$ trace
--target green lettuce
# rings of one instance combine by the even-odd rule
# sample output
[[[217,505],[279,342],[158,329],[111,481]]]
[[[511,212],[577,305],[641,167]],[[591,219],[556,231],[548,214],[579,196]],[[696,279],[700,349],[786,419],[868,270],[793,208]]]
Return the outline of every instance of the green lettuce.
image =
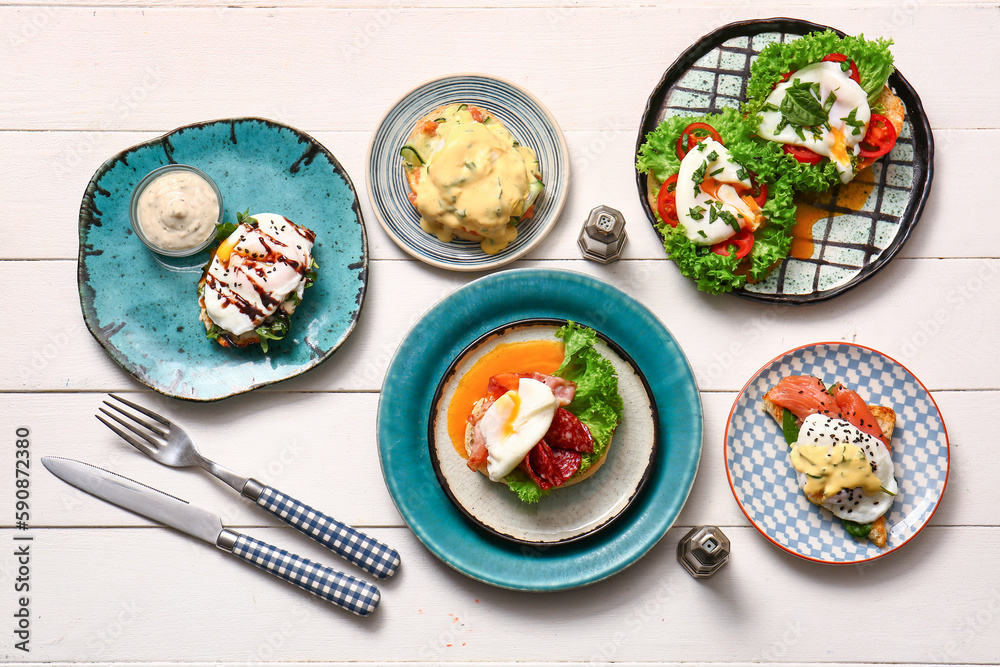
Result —
[[[597,334],[591,329],[570,322],[555,332],[556,337],[563,340],[565,351],[564,360],[554,375],[577,383],[574,398],[565,408],[588,427],[594,442],[594,452],[582,454],[581,465],[576,474],[582,474],[601,458],[610,444],[613,433],[623,415],[623,403],[618,390],[618,377],[613,365],[596,350],[594,345],[597,341]],[[543,490],[525,473],[518,468],[504,478],[508,486],[522,501],[530,503],[536,502],[549,492]]]
[[[754,246],[750,254],[751,265],[748,271],[738,273],[740,262],[734,255],[724,256],[712,252],[710,247],[697,244],[686,237],[682,223],[673,228],[661,219],[655,207],[656,227],[663,240],[665,250],[684,276],[695,280],[699,289],[712,294],[719,294],[743,287],[748,280],[756,282],[764,278],[777,262],[787,257],[791,244],[790,229],[795,221],[794,189],[790,180],[782,177],[779,162],[762,160],[774,151],[752,135],[753,127],[736,110],[726,109],[719,114],[702,116],[676,116],[666,119],[653,131],[649,133],[639,151],[636,166],[638,170],[655,178],[654,188],[679,171],[680,161],[676,154],[676,142],[681,132],[691,123],[704,122],[715,128],[736,162],[745,166],[756,175],[758,181],[768,184],[768,198],[762,210],[767,223],[755,232]],[[778,160],[785,154],[778,147]]]

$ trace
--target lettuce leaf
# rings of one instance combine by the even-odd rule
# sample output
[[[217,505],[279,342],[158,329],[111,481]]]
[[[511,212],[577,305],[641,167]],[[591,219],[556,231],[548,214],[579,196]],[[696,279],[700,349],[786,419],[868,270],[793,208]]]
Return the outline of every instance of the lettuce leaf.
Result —
[[[594,348],[597,338],[594,330],[570,322],[556,331],[555,336],[563,340],[566,354],[561,365],[553,375],[575,382],[577,386],[573,401],[564,407],[588,427],[594,440],[594,452],[582,455],[581,465],[576,474],[581,474],[599,460],[610,444],[613,433],[623,415],[623,403],[618,390],[618,377],[613,365]],[[505,477],[506,484],[523,502],[534,503],[550,492],[543,490],[521,470],[516,469]]]

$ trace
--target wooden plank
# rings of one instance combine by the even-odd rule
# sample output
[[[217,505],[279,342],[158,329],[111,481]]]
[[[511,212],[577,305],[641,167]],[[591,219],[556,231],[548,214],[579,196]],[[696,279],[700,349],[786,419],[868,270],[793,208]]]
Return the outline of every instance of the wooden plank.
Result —
[[[243,475],[253,476],[343,521],[361,527],[404,526],[385,487],[377,453],[376,433],[377,393],[307,393],[259,392],[237,400],[210,404],[194,404],[166,399],[149,391],[125,395],[165,415],[186,429],[204,454]],[[104,394],[70,393],[66,394],[0,394],[4,433],[23,425],[31,429],[36,473],[32,478],[34,523],[52,527],[87,525],[122,527],[147,526],[151,523],[78,492],[42,470],[37,460],[42,456],[64,456],[80,459],[125,475],[218,512],[234,527],[281,525],[205,472],[169,469],[141,456],[94,418]],[[981,415],[1000,412],[1000,392],[944,391],[934,394],[948,428],[951,445],[951,474],[944,501],[931,522],[936,526],[1000,526],[995,508],[1000,502],[1000,490],[992,483],[993,469],[976,463],[987,458],[993,442],[991,426]],[[737,394],[726,392],[704,392],[702,398],[705,431],[699,471],[687,503],[677,521],[682,525],[749,526],[730,490],[724,464],[724,437],[729,411]],[[1,494],[0,499],[0,526],[12,526],[14,494]],[[13,454],[0,459],[0,473],[12,479]]]
[[[0,178],[6,185],[8,214],[4,223],[8,238],[0,249],[0,259],[76,259],[78,251],[78,220],[81,198],[92,175],[104,161],[125,148],[154,138],[159,132],[0,132],[0,150],[7,158],[0,166]],[[626,259],[662,259],[665,253],[641,206],[632,169],[639,115],[602,118],[600,130],[566,132],[571,159],[571,193],[558,225],[529,257],[533,259],[554,259],[578,257],[577,236],[591,208],[603,203],[618,209],[625,215],[629,237],[622,256]],[[989,210],[989,188],[968,188],[968,184],[977,181],[977,155],[1000,153],[1000,130],[938,130],[933,192],[919,224],[899,255],[903,257],[1000,257],[1000,229],[988,216],[968,214],[968,210]],[[359,196],[368,236],[371,259],[399,259],[407,257],[379,226],[367,195],[365,158],[370,136],[367,132],[319,132],[313,135],[336,155],[351,177]]]
[[[625,113],[637,119],[648,95],[668,65],[700,35],[732,20],[785,15],[786,6],[750,4],[736,8],[715,6],[684,7],[682,21],[680,6],[450,9],[344,7],[325,9],[235,8],[1,7],[0,25],[11,26],[4,44],[10,64],[0,71],[0,89],[7,91],[0,113],[0,129],[163,130],[200,119],[248,115],[270,116],[312,130],[369,131],[393,101],[420,82],[449,72],[486,71],[523,84],[549,106],[566,130],[596,130],[600,121]],[[894,38],[896,63],[920,93],[936,128],[998,127],[992,104],[998,93],[996,33],[1000,19],[989,5],[912,4],[897,6],[800,6],[796,15],[847,31]],[[980,67],[952,67],[954,41],[941,38],[941,25],[962,38],[962,50],[982,55]],[[296,35],[261,48],[251,37],[272,34]],[[560,48],[537,58],[539,44],[560,44]],[[387,64],[376,77],[366,65],[374,60]],[[415,35],[434,44],[436,48],[414,48]],[[516,30],[494,30],[492,26],[516,26]],[[240,95],[245,91],[267,91],[259,95]],[[608,33],[608,25],[623,27]]]
[[[474,582],[440,563],[404,529],[378,529],[372,534],[399,548],[405,562],[397,576],[381,584],[382,606],[369,620],[352,617],[199,542],[165,529],[37,529],[32,545],[34,637],[31,661],[141,662],[171,660],[206,662],[220,658],[239,663],[340,660],[452,662],[546,659],[556,650],[563,661],[608,662],[618,660],[825,662],[834,649],[839,660],[896,664],[917,661],[991,663],[1000,650],[1000,635],[992,631],[1000,606],[993,557],[1000,547],[998,528],[928,528],[919,540],[887,558],[863,566],[833,567],[803,561],[778,551],[750,528],[728,528],[734,556],[716,576],[704,582],[693,579],[676,563],[675,546],[687,527],[676,527],[642,560],[615,577],[583,589],[543,595],[505,591]],[[892,611],[880,614],[878,642],[845,642],[841,624],[816,611],[817,600],[860,600],[871,597]],[[329,563],[330,555],[289,529],[254,529],[252,535]],[[4,660],[24,659],[6,644],[0,650]],[[553,637],[575,636],[553,648]]]
[[[512,267],[542,267],[586,272],[615,286],[641,301],[666,324],[685,352],[701,390],[737,391],[764,363],[793,347],[824,340],[844,340],[873,347],[903,363],[931,389],[997,389],[997,350],[982,348],[982,332],[1000,330],[1000,305],[990,290],[1000,270],[1000,259],[897,259],[871,280],[840,297],[820,305],[804,307],[766,305],[730,296],[714,297],[697,292],[668,262],[636,260],[600,265],[583,260],[514,263]],[[139,388],[88,335],[79,310],[74,261],[38,262],[0,262],[0,284],[10,285],[12,313],[31,313],[31,322],[47,323],[40,331],[6,340],[12,370],[0,377],[0,391],[126,390]],[[401,338],[431,305],[475,277],[426,267],[415,262],[381,261],[372,263],[368,295],[357,327],[345,344],[323,365],[276,387],[282,390],[377,390]],[[613,304],[602,304],[594,317],[613,317]]]

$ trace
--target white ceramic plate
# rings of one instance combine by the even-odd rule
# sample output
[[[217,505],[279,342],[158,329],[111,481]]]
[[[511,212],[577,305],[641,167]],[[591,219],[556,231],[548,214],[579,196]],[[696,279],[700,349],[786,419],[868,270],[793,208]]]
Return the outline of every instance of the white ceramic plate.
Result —
[[[480,74],[457,74],[426,82],[409,92],[394,104],[379,123],[372,137],[366,161],[367,190],[376,216],[383,229],[398,246],[413,257],[437,267],[461,271],[479,271],[497,268],[515,260],[531,250],[546,236],[560,215],[568,193],[569,160],[567,147],[561,130],[553,117],[540,101],[521,87],[511,82]],[[444,243],[421,229],[418,214],[408,198],[409,189],[399,151],[406,143],[416,121],[435,108],[450,103],[465,103],[486,109],[499,118],[518,141],[534,150],[538,156],[544,189],[535,204],[533,217],[517,225],[518,237],[500,253],[492,256],[483,252],[478,242],[457,239]]]
[[[949,446],[946,428],[934,399],[916,377],[896,361],[870,348],[841,342],[811,344],[787,352],[766,365],[745,386],[733,406],[727,427],[725,445],[727,471],[733,494],[747,518],[769,541],[786,551],[806,559],[826,563],[856,563],[879,558],[906,544],[925,526],[938,507],[947,482],[949,470]],[[891,445],[895,476],[901,487],[886,518],[889,532],[887,548],[881,549],[867,540],[854,540],[830,511],[812,505],[800,490],[788,457],[788,448],[780,426],[760,408],[763,395],[786,375],[813,375],[828,385],[840,380],[869,403],[891,407],[898,414]]]
[[[658,436],[655,404],[641,373],[624,352],[602,337],[596,346],[597,351],[612,363],[617,371],[625,412],[611,442],[605,462],[591,477],[576,484],[552,491],[535,504],[523,503],[505,484],[492,482],[484,475],[469,469],[464,458],[456,451],[448,432],[448,410],[459,382],[475,363],[499,344],[544,339],[556,340],[554,334],[566,322],[546,319],[531,319],[507,324],[486,334],[461,353],[442,378],[431,413],[429,438],[431,461],[442,487],[459,510],[479,526],[502,538],[530,544],[554,544],[573,541],[602,529],[623,513],[644,485],[654,458]]]

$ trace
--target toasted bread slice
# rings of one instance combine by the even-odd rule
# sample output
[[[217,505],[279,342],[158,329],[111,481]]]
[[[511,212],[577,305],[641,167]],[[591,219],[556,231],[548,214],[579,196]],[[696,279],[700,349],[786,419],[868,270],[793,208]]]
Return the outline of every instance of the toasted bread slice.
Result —
[[[891,407],[869,404],[869,408],[874,416],[887,440],[891,441],[897,415]],[[886,548],[888,533],[886,528],[884,515],[872,522],[872,530],[866,537],[880,548]],[[770,398],[770,390],[762,399],[762,408],[776,420],[780,426],[783,421],[784,409],[773,402]],[[808,499],[816,505],[820,503],[806,495]]]

